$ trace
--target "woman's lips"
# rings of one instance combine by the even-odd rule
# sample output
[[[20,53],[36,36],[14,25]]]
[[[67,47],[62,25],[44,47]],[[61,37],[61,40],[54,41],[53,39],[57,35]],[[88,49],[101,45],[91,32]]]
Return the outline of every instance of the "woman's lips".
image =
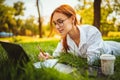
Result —
[[[59,29],[59,32],[62,33],[64,29]]]

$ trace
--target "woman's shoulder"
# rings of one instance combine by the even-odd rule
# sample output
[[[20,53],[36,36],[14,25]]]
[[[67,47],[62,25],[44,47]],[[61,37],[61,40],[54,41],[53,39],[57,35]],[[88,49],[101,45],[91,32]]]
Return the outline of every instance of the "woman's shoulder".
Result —
[[[86,24],[82,24],[84,25],[79,25],[79,28],[86,31],[98,31],[98,30],[95,26]]]
[[[102,33],[94,26],[85,24],[86,25],[81,25],[80,24],[79,29],[81,32],[82,33],[89,35],[100,34]]]
[[[95,26],[87,24],[83,24],[78,26],[81,28],[88,28],[86,29],[90,28],[88,29],[97,28]]]

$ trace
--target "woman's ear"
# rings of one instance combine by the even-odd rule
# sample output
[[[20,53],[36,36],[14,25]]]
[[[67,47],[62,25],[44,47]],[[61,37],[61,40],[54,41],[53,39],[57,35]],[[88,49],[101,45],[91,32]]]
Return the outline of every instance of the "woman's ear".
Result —
[[[75,17],[73,16],[71,18],[73,24],[75,20]]]
[[[75,17],[73,16],[70,18],[73,20],[75,20]]]

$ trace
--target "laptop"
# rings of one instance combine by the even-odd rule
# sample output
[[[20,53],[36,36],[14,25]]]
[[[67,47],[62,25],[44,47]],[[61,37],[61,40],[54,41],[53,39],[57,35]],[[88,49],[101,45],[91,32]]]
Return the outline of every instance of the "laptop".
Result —
[[[7,52],[8,58],[10,61],[11,62],[15,64],[19,63],[20,65],[24,66],[24,64],[25,64],[30,61],[30,60],[27,54],[24,50],[20,44],[11,43],[7,42],[4,42],[0,41],[1,46],[3,47],[6,52]],[[42,66],[42,65],[46,67],[54,68],[61,72],[68,73],[70,73],[74,71],[75,69],[68,65],[63,64],[61,63],[57,63],[58,61],[58,59],[47,59],[49,60],[45,60],[44,62],[39,62],[33,63],[33,66],[36,68],[41,68]]]
[[[10,63],[16,64],[20,64],[22,66],[30,61],[29,57],[20,44],[18,44],[7,42],[0,41],[0,44],[6,52],[8,56],[8,61],[9,59]]]

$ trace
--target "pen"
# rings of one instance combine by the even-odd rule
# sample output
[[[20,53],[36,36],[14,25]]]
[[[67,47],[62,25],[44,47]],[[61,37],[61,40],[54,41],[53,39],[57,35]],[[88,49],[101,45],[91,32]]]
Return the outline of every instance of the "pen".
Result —
[[[43,55],[46,56],[47,56],[44,52],[40,47],[39,45],[38,48]],[[54,58],[51,56],[49,56],[49,58]]]
[[[42,49],[41,49],[39,45],[38,48],[43,55],[46,56],[46,55]]]

